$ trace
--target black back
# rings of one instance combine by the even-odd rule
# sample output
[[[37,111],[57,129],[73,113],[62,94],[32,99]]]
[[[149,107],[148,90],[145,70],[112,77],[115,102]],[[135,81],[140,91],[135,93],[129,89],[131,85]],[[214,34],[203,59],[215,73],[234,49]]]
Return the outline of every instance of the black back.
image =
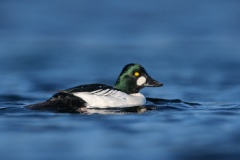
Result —
[[[104,90],[105,89],[113,89],[113,87],[108,85],[102,84],[89,84],[85,85],[81,85],[71,88],[61,91],[67,93],[83,92],[90,92],[95,91],[100,89]]]

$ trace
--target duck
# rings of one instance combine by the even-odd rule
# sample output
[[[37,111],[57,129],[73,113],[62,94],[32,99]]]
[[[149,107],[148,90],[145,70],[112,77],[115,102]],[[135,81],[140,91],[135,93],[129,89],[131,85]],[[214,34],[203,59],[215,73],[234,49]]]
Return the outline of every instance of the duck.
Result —
[[[44,102],[28,105],[27,108],[35,110],[44,110],[58,112],[83,112],[87,109],[98,109],[121,108],[126,108],[145,105],[146,101],[145,97],[142,93],[138,92],[145,87],[158,87],[163,86],[163,84],[151,78],[143,66],[135,63],[131,63],[126,65],[122,70],[114,86],[98,83],[81,85],[73,87],[68,89],[62,90],[54,94],[51,98]]]

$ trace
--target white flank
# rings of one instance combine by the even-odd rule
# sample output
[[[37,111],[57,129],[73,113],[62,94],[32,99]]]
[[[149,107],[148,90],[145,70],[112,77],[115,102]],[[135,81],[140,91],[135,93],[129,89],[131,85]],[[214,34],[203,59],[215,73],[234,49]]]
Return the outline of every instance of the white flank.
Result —
[[[138,78],[137,81],[137,85],[140,86],[141,86],[146,83],[146,78],[142,76]]]
[[[109,90],[100,90],[92,92],[81,92],[73,93],[74,95],[83,99],[83,100],[87,102],[87,108],[108,108],[113,107],[111,108],[124,107],[130,107],[144,105],[146,102],[145,96],[140,93],[131,94],[129,95],[123,92],[115,90],[111,90],[107,89]]]

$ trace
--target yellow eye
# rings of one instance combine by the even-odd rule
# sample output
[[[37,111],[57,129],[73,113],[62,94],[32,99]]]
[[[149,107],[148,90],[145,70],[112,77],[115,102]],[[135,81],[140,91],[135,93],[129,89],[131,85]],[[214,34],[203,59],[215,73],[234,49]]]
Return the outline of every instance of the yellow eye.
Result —
[[[135,72],[134,75],[137,77],[140,75],[139,72]]]

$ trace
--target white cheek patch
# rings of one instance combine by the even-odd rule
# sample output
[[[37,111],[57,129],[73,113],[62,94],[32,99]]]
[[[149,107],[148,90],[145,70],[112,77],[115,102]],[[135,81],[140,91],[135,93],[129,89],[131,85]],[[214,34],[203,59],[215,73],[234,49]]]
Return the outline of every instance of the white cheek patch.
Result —
[[[137,81],[137,85],[140,86],[141,86],[146,83],[146,78],[142,76],[138,78]]]

